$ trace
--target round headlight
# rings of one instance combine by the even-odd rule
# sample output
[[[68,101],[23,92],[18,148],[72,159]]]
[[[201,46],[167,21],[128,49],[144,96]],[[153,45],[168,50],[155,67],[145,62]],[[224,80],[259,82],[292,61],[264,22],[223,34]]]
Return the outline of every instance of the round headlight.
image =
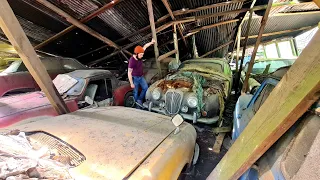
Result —
[[[197,97],[193,96],[190,96],[187,100],[188,105],[190,108],[194,108],[197,107],[198,103],[198,101]]]
[[[161,94],[162,92],[160,88],[155,88],[152,92],[152,98],[155,100],[159,100],[161,98]]]

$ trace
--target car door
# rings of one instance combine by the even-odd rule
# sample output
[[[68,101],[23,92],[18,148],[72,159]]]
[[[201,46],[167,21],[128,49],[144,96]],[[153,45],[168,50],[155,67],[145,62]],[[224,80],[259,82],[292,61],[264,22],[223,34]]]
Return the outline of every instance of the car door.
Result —
[[[235,128],[233,131],[232,139],[236,139],[242,132],[251,120],[253,117],[258,111],[262,105],[268,97],[276,85],[278,81],[277,81],[273,79],[268,79],[268,80],[264,82],[254,95],[245,108],[237,109],[238,112],[236,115],[239,114],[239,117],[236,118],[240,120],[234,122]],[[240,97],[238,101],[245,101],[246,97],[251,97],[252,96],[246,95],[242,97]],[[236,107],[237,108],[237,104]]]
[[[87,92],[84,94],[91,94],[92,98],[93,96],[93,100],[98,103],[99,106],[105,106],[111,104],[113,95],[112,94],[112,86],[111,79],[107,78],[102,79],[94,80],[89,81],[89,83],[87,87],[96,87],[91,89],[88,88],[87,91],[95,91],[93,92]]]

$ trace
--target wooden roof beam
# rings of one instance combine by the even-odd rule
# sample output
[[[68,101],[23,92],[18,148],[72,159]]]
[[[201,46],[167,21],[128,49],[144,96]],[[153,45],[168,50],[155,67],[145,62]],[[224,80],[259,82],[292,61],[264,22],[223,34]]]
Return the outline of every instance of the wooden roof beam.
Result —
[[[168,12],[170,16],[173,21],[176,20],[176,19],[173,14],[173,13],[167,0],[162,0],[162,1]],[[184,43],[187,48],[188,48],[188,45],[185,38],[184,37],[182,28],[181,23],[178,23],[178,30],[181,37],[182,38]]]
[[[100,34],[89,27],[85,25],[76,19],[66,13],[57,7],[46,0],[36,0],[39,2],[63,17],[66,18],[67,21],[84,31],[96,38],[102,41],[110,46],[115,48],[116,49],[120,49],[120,47],[112,41],[109,39]],[[133,54],[125,50],[124,52],[129,55],[131,56]]]
[[[104,12],[108,9],[113,7],[115,5],[122,1],[123,0],[113,0],[113,1],[103,6],[97,10],[91,13],[91,14],[80,20],[81,23],[84,23],[89,21],[94,18],[100,14]],[[60,37],[78,27],[74,25],[72,25],[62,31],[56,34],[50,38],[39,44],[34,47],[34,49],[39,49],[53,41]]]
[[[148,34],[142,38],[137,41],[135,41],[125,46],[121,47],[122,48],[112,53],[111,54],[101,58],[93,61],[88,64],[90,66],[94,65],[105,60],[106,60],[111,57],[119,53],[124,50],[126,50],[132,47],[142,41],[149,39],[152,35],[152,33],[150,33]],[[173,22],[169,22],[169,23],[163,25],[157,28],[156,29],[156,33],[158,33],[164,30],[173,25]],[[103,48],[102,46],[101,48]]]
[[[316,25],[314,26],[309,26],[296,29],[286,30],[269,33],[266,33],[262,35],[262,37],[266,37],[276,35],[284,34],[300,31],[306,31],[314,28],[318,26]],[[252,35],[247,37],[250,39],[256,38],[259,36],[257,35]],[[241,37],[241,39],[245,39],[245,37]]]

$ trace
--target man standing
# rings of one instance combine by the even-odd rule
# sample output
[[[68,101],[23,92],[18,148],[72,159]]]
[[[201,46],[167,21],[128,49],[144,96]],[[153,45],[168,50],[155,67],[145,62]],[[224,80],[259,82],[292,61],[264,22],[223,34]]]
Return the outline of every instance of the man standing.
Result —
[[[143,64],[142,57],[143,59],[144,52],[147,48],[155,43],[155,42],[152,38],[152,41],[144,45],[143,47],[139,46],[135,47],[133,56],[129,59],[128,72],[128,76],[131,87],[131,88],[135,89],[133,91],[134,98],[137,104],[141,106],[142,106],[142,102],[148,88],[148,85],[146,81],[143,76]],[[142,90],[139,96],[138,94],[139,88],[141,85]]]

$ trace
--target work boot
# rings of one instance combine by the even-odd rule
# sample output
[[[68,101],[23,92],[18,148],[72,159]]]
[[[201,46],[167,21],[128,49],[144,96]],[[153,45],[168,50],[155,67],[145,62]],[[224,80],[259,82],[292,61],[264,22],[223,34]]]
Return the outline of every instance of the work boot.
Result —
[[[142,101],[141,100],[137,100],[136,103],[136,108],[139,109],[143,109]]]

